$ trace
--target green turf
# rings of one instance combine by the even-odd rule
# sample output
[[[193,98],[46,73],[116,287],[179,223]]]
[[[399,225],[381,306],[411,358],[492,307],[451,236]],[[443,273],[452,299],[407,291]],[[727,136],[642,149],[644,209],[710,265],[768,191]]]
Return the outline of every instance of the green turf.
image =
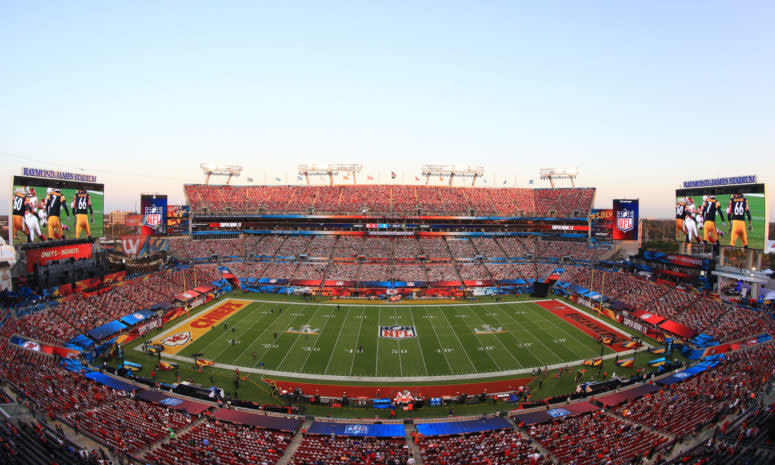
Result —
[[[375,306],[343,305],[337,310],[336,306],[318,304],[296,305],[280,302],[254,302],[183,349],[178,355],[190,357],[194,352],[220,363],[257,368],[264,362],[264,369],[295,373],[372,377],[439,376],[498,372],[577,361],[599,356],[601,346],[588,336],[534,303],[499,303],[495,305],[405,306]],[[399,340],[380,338],[378,328],[395,324],[414,327],[418,337]],[[297,334],[287,332],[291,328],[298,329],[306,324],[318,334]],[[484,325],[503,329],[502,333],[476,334],[475,329],[482,329]],[[231,344],[232,337],[240,343]]]
[[[591,369],[582,365],[560,373],[555,369],[543,374],[540,388],[537,378],[531,385],[534,392],[532,401],[575,391],[576,385],[574,378],[576,370],[586,370],[582,377],[582,381],[609,379],[614,372],[619,376],[632,376],[638,367],[648,367],[647,361],[654,356],[646,351],[642,351],[635,356],[635,366],[631,368],[616,367],[614,360],[605,360],[599,369]],[[198,370],[188,363],[179,362],[176,371],[156,371],[156,379],[163,382],[172,383],[183,379],[206,387],[214,384],[222,387],[228,392],[233,393],[235,389],[233,385],[234,371],[210,367]],[[245,374],[247,379],[239,385],[238,394],[240,398],[261,403],[284,404],[282,400],[272,395],[270,387],[262,381],[259,375]],[[352,408],[332,409],[327,407],[305,404],[306,414],[347,418],[353,417],[388,418],[389,412],[374,409]],[[157,358],[132,349],[146,340],[151,339],[166,331],[166,328],[146,334],[143,339],[134,341],[125,347],[126,359],[141,363],[143,367],[137,374],[141,376],[150,377]],[[471,415],[494,412],[514,408],[512,404],[500,402],[493,404],[489,402],[475,405],[452,405],[455,415]],[[448,414],[450,407],[426,407],[412,412],[395,411],[398,418],[411,417],[442,417]],[[271,300],[277,303],[267,304],[276,308],[289,302],[300,302],[299,298],[287,296],[263,295],[255,297],[264,300]],[[191,315],[197,314],[217,303],[228,298],[246,298],[239,292],[232,292],[192,312]],[[403,384],[398,376],[394,382],[337,381],[336,384],[383,385],[396,385]],[[493,381],[503,379],[513,379],[515,376],[486,376],[471,381]],[[507,307],[514,301],[527,300],[523,295],[516,298],[506,297],[509,302],[501,305]],[[428,381],[420,384],[449,384],[449,381]],[[492,298],[487,297],[480,299],[485,302],[493,302]],[[314,356],[323,357],[319,352],[313,352],[310,357]],[[418,308],[414,310],[428,312],[429,309]],[[116,359],[112,359],[107,362],[113,366]],[[280,379],[294,379],[291,377],[276,377]],[[679,354],[675,354],[679,360],[684,360]],[[240,316],[241,312],[234,316],[235,320]],[[577,333],[579,337],[587,337],[580,333]],[[177,324],[179,320],[169,325]]]
[[[766,206],[765,198],[763,194],[745,194],[748,204],[752,219],[753,230],[748,232],[748,247],[754,249],[760,250],[764,248],[766,229],[768,226],[765,220]],[[726,223],[726,227],[722,225],[719,218],[716,219],[716,227],[723,232],[724,236],[719,238],[720,245],[729,246],[731,235],[729,232],[730,223],[727,219],[727,208],[731,195],[717,195],[717,200],[720,202]],[[692,196],[695,204],[699,208],[701,208],[703,201],[701,196]],[[679,233],[675,239],[680,242],[685,240],[687,236],[683,233]],[[735,247],[742,247],[742,242],[739,238]],[[703,233],[701,229],[699,232],[702,237]],[[748,224],[746,220],[746,228]]]

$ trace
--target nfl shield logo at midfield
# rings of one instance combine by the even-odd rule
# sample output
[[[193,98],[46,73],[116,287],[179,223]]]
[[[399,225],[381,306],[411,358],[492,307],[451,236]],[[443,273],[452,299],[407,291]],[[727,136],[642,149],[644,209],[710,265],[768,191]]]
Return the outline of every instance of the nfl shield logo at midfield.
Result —
[[[617,212],[616,228],[623,232],[627,232],[633,229],[634,221],[634,210],[624,209]]]
[[[409,326],[394,325],[390,326],[379,326],[379,336],[383,338],[396,339],[401,339],[412,338],[416,337],[416,332],[414,326]]]

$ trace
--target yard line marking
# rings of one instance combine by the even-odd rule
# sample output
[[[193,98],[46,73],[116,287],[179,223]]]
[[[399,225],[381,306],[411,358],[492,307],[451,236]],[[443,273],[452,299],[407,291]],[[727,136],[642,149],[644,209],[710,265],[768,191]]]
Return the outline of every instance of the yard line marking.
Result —
[[[256,325],[262,321],[271,314],[267,311],[265,315],[263,315],[260,319],[256,321],[245,330],[240,336],[252,331],[256,330]],[[234,359],[235,362],[240,359],[249,349],[253,347],[253,344],[260,338],[260,334],[258,338],[249,344],[246,344],[245,349],[239,356]],[[263,305],[258,309],[260,310],[265,307]],[[270,326],[272,325],[267,325]]]
[[[291,345],[281,360],[277,365],[278,368],[280,368],[287,357],[292,351],[292,350],[301,338],[299,333],[296,339]],[[317,313],[318,313],[321,307],[317,306],[315,310],[311,316],[306,320],[312,321]],[[309,352],[308,355],[309,357]]]
[[[418,346],[421,358],[425,372],[426,376],[428,374],[428,370],[424,358],[421,344],[418,336],[417,338],[416,336],[417,341],[416,341]],[[415,331],[417,331],[417,327],[415,321],[412,308],[410,306],[409,311],[412,321],[412,325],[415,329]]]
[[[208,348],[214,344],[219,341],[218,336],[215,336],[212,341],[211,341],[203,348],[199,352],[205,353]],[[232,328],[234,328],[245,320],[249,318],[250,314],[245,313],[238,320],[234,320],[237,324],[232,324]],[[216,356],[212,357],[212,359],[215,359],[221,355],[229,348],[228,344],[226,347],[219,352]],[[243,333],[251,330],[254,327],[251,325],[248,329],[242,329]],[[216,326],[209,331],[204,335],[209,334],[210,331],[214,331],[218,329]],[[226,323],[230,318],[228,318],[222,323]],[[246,308],[242,310],[247,310],[250,308],[246,307]],[[261,319],[265,318],[266,316],[265,314]],[[237,315],[232,315],[232,317],[239,316]],[[259,306],[259,310],[263,307]]]
[[[547,349],[562,363],[563,359],[551,349],[538,337],[533,336],[536,340]],[[519,321],[515,319],[500,307],[497,308],[509,317],[513,321],[519,326],[524,329],[529,333],[531,332],[522,325]],[[537,360],[540,360],[540,357],[536,357]]]
[[[336,347],[337,347],[340,340],[341,333],[347,319],[351,307],[348,305],[346,314],[341,326],[335,343],[325,369],[323,374],[327,373],[332,359],[336,351]]]
[[[329,321],[335,318],[326,318],[326,322],[325,323],[321,329],[318,335],[316,335],[315,342],[312,347],[317,347],[320,337],[327,326],[327,325]],[[310,350],[307,356],[302,364],[299,371],[303,370],[310,356],[311,356],[313,352],[314,351]]]
[[[478,372],[477,368],[476,368],[466,350],[465,351],[465,347],[461,342],[456,330],[446,316],[443,310],[441,310],[442,315],[443,315],[445,320],[449,326],[456,338],[466,357],[474,370],[474,371]]]
[[[491,336],[493,336],[496,340],[503,348],[506,352],[516,363],[520,368],[524,366],[513,354],[511,350],[510,351],[496,333]],[[475,310],[471,307],[471,313],[475,314],[478,320],[483,324],[487,324]],[[492,356],[490,356],[498,367],[499,369],[503,368],[494,360]],[[479,339],[479,335],[474,332],[477,338],[481,344],[481,339]],[[485,351],[488,352],[488,356],[490,351]]]
[[[359,328],[356,339],[355,346],[359,346],[358,345],[360,339],[360,335],[363,324],[363,320],[367,318],[365,318],[365,313],[361,315]],[[352,376],[352,370],[354,366],[355,356],[356,358],[357,353],[357,349],[353,348],[353,355],[351,363],[351,367],[348,375]]]
[[[498,369],[502,371],[502,368],[494,358],[490,355],[489,350],[482,350]],[[479,347],[483,347],[489,344],[483,343],[479,335],[474,332],[474,337],[479,344]],[[455,311],[456,315],[461,315],[456,307]],[[457,336],[457,331],[454,327],[452,328]],[[504,345],[504,349],[508,352],[508,351]],[[482,322],[481,318],[478,319]],[[469,310],[473,310],[469,308]]]
[[[586,345],[586,343],[577,338],[574,334],[569,332],[561,326],[551,318],[545,318],[545,320],[564,333],[578,342],[582,345]],[[576,351],[569,347],[568,347],[570,351],[574,353],[574,355],[579,356],[583,356],[583,354],[580,354]],[[559,320],[569,324],[561,319]],[[552,316],[556,316],[553,313]],[[543,326],[542,329],[546,329]],[[574,329],[578,329],[575,326]]]
[[[453,373],[453,371],[449,362],[445,351],[443,350],[444,348],[436,331],[435,327],[432,322],[430,318],[429,320],[429,324],[432,328],[440,349],[447,365],[449,373]],[[429,310],[425,310],[427,316]],[[476,371],[476,369],[474,366],[474,371]]]

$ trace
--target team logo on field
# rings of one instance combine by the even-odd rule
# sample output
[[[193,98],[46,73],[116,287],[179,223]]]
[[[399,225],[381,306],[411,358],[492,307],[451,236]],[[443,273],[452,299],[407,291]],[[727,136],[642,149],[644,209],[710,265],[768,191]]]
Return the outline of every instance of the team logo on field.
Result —
[[[41,349],[40,344],[34,341],[25,341],[22,346],[23,347],[30,350],[36,351],[40,351]]]
[[[625,233],[633,229],[634,221],[634,210],[628,209],[624,209],[617,212],[617,217],[616,226],[618,230]]]
[[[379,326],[379,336],[383,338],[394,339],[401,339],[412,338],[416,337],[415,327],[413,326],[391,325],[393,326]]]
[[[298,329],[291,327],[285,333],[298,334],[315,335],[319,334],[320,328],[313,328],[309,325],[304,325]]]
[[[508,332],[501,327],[493,327],[487,324],[483,324],[481,328],[474,328],[475,333],[478,335],[485,334],[490,334],[504,333]]]
[[[191,338],[190,332],[179,332],[181,333],[176,333],[163,338],[159,341],[162,345],[169,346],[178,346],[183,345],[189,342]]]

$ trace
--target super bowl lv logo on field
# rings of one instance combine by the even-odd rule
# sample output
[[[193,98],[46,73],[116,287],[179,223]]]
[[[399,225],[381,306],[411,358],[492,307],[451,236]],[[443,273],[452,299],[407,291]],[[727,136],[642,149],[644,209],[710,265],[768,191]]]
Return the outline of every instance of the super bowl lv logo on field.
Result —
[[[176,353],[203,335],[213,327],[226,320],[226,319],[247,306],[251,302],[231,299],[226,301],[204,313],[193,318],[177,328],[170,329],[153,341],[154,343],[163,345],[166,353]]]

